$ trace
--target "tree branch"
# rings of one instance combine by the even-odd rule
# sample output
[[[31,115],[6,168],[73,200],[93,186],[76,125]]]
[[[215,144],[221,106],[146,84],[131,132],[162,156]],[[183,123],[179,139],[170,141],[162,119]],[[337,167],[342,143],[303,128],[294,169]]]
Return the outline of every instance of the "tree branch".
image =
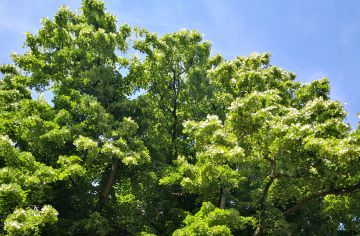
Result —
[[[263,158],[271,163],[275,162],[274,161],[274,160],[270,158],[266,155],[265,154]]]
[[[103,206],[104,206],[107,199],[110,191],[115,181],[115,179],[117,172],[119,164],[119,160],[116,158],[114,158],[113,162],[112,160],[111,170],[110,174],[103,188],[100,193],[99,199],[97,204],[96,209],[98,211],[102,210]]]
[[[270,163],[270,172],[269,179],[265,185],[262,191],[260,200],[259,205],[259,222],[254,233],[253,232],[253,236],[256,236],[261,234],[262,228],[261,226],[262,224],[264,213],[266,207],[265,205],[268,194],[268,192],[275,179],[277,178],[276,158],[274,159],[269,158],[267,155],[264,155],[264,159],[269,161]]]
[[[271,175],[269,180],[264,187],[262,193],[259,206],[259,212],[260,210],[259,217],[259,223],[256,228],[255,233],[254,231],[253,236],[256,236],[261,234],[261,226],[263,219],[262,219],[264,214],[265,208],[265,204],[269,188],[270,188],[275,179],[275,177]]]
[[[174,68],[172,68],[173,76],[172,86],[173,90],[173,105],[172,114],[173,118],[172,131],[172,136],[173,152],[173,160],[175,160],[176,159],[178,154],[177,141],[177,137],[178,119],[177,115],[178,103],[178,88],[179,84],[178,76]]]
[[[339,195],[350,193],[352,192],[360,189],[360,182],[354,185],[340,188],[331,189],[322,191],[314,194],[310,196],[306,197],[301,200],[294,206],[284,212],[283,214],[286,216],[292,215],[292,214],[301,209],[307,204],[313,200],[323,197],[330,194]]]

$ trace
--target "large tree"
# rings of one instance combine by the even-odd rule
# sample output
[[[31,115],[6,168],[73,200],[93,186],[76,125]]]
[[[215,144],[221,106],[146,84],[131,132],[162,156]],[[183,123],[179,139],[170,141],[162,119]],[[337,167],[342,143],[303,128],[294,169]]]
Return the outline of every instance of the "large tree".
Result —
[[[65,7],[61,7],[53,19],[43,19],[41,29],[35,34],[27,33],[25,44],[27,52],[21,55],[13,54],[14,64],[0,66],[1,77],[0,86],[0,234],[19,235],[307,235],[360,234],[360,127],[353,129],[345,122],[346,112],[341,102],[330,100],[330,87],[328,79],[321,79],[305,84],[295,81],[295,75],[270,64],[270,54],[257,54],[226,61],[221,55],[211,56],[211,44],[203,40],[200,32],[183,30],[159,36],[144,29],[125,25],[117,26],[115,17],[105,10],[104,3],[98,0],[84,0],[81,9],[76,13]],[[41,95],[45,90],[53,94],[52,100]]]

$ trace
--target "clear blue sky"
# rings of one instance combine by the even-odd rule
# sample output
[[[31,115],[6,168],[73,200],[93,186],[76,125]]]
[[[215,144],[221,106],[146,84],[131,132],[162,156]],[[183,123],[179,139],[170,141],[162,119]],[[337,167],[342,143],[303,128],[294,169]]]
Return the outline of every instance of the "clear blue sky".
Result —
[[[357,114],[360,110],[360,0],[305,0],[299,1],[279,0],[273,1],[263,0],[133,0],[104,0],[108,10],[116,15],[119,23],[127,23],[134,26],[142,26],[159,34],[175,31],[183,28],[190,29],[196,29],[203,33],[206,39],[213,42],[213,53],[220,53],[230,60],[238,55],[247,55],[254,51],[259,52],[271,52],[273,56],[272,63],[297,74],[297,80],[306,82],[323,77],[329,77],[332,87],[332,98],[337,99],[344,103],[349,113],[348,121],[354,127],[358,122]],[[23,52],[22,46],[25,31],[36,32],[40,25],[40,18],[53,16],[59,6],[66,4],[75,10],[80,7],[81,0],[0,0],[0,63],[10,63],[9,52]]]

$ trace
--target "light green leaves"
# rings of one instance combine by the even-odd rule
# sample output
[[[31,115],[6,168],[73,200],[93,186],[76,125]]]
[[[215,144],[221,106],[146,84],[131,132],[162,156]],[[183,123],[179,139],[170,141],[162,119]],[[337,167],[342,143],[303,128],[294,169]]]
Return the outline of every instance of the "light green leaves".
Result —
[[[209,115],[205,121],[198,122],[188,121],[184,123],[184,132],[189,134],[194,139],[193,143],[197,152],[194,160],[188,160],[184,157],[180,157],[176,162],[178,173],[172,173],[168,176],[160,180],[160,184],[170,184],[171,182],[180,184],[186,191],[197,193],[208,194],[213,197],[217,195],[221,188],[238,188],[245,179],[242,175],[240,165],[245,159],[244,150],[237,145],[237,140],[234,134],[231,133],[226,126],[224,126],[217,116],[211,116]]]
[[[135,133],[138,128],[137,124],[130,118],[125,117],[123,121],[119,124],[119,128],[111,132],[111,138],[107,138],[103,135],[98,142],[95,141],[90,138],[81,136],[74,141],[74,145],[76,146],[78,150],[82,152],[86,152],[88,157],[93,158],[101,158],[105,157],[110,158],[116,158],[122,161],[126,165],[136,165],[144,163],[150,161],[150,157],[148,151],[141,140],[134,136]]]
[[[58,213],[52,206],[44,205],[41,210],[35,209],[17,209],[5,219],[4,228],[7,231],[8,235],[41,235],[41,230],[44,226],[48,224],[55,223],[57,220]]]
[[[45,234],[66,235],[208,235],[322,235],[337,234],[341,225],[345,234],[359,232],[360,127],[353,131],[344,120],[347,114],[341,102],[330,100],[330,82],[325,78],[305,84],[294,81],[296,76],[270,63],[270,53],[256,54],[225,60],[220,54],[210,58],[211,44],[197,31],[182,30],[160,36],[144,29],[127,25],[117,26],[115,16],[106,11],[104,2],[99,0],[84,0],[78,13],[62,6],[52,19],[43,19],[40,30],[35,34],[27,33],[25,44],[28,50],[23,54],[13,54],[14,65],[0,65],[0,71],[3,75],[0,85],[0,226],[10,235],[40,235]],[[52,104],[42,96],[32,100],[30,91],[35,88],[39,92],[47,90],[53,94]]]
[[[41,211],[34,209],[22,210],[27,206],[31,205],[35,206],[38,205],[39,201],[48,188],[48,184],[71,177],[80,176],[84,174],[84,169],[78,164],[81,158],[74,156],[66,157],[60,155],[58,163],[61,167],[57,169],[37,161],[31,153],[27,152],[20,152],[15,148],[15,144],[6,136],[0,136],[0,155],[2,158],[1,162],[7,165],[0,168],[0,213],[3,220],[5,220],[5,229],[9,235],[40,235],[40,230],[46,223],[55,222],[57,219],[57,211],[50,206],[44,206]]]
[[[16,206],[20,205],[25,202],[26,198],[26,194],[24,190],[19,185],[15,183],[10,183],[12,184],[1,184],[0,187],[0,215],[3,217],[12,212],[12,211]]]
[[[227,235],[230,236],[237,230],[242,229],[247,226],[251,226],[255,224],[255,220],[251,217],[246,217],[240,216],[239,212],[235,210],[231,209],[226,210],[217,208],[209,202],[203,202],[201,209],[193,216],[189,214],[184,221],[185,227],[177,230],[172,234],[175,236],[183,236],[187,235],[202,236],[212,235],[221,236]]]
[[[76,156],[59,156],[59,158],[57,162],[61,166],[58,171],[59,173],[59,177],[58,175],[59,180],[63,180],[69,177],[81,176],[85,174],[86,170],[84,168],[81,164],[81,160],[80,157]]]
[[[80,135],[79,138],[78,138],[74,141],[74,145],[76,146],[79,151],[91,151],[89,152],[95,151],[98,146],[96,141],[92,140],[91,138],[85,137],[84,137]]]

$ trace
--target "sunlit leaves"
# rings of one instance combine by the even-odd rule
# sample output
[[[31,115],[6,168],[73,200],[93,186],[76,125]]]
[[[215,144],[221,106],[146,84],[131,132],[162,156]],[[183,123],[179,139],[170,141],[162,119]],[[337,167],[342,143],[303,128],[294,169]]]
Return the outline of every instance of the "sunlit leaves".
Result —
[[[192,235],[197,236],[216,235],[220,236],[227,235],[232,235],[236,230],[245,228],[247,226],[251,226],[255,224],[255,220],[251,217],[246,217],[240,216],[239,212],[233,209],[227,209],[225,210],[217,208],[209,202],[204,202],[200,210],[194,215],[188,215],[184,221],[186,227],[176,230],[173,235],[175,236]]]
[[[43,19],[38,33],[26,33],[25,45],[28,50],[23,54],[13,54],[14,65],[1,65],[0,98],[0,221],[2,232],[11,235],[172,235],[256,235],[260,233],[272,235],[328,235],[340,230],[346,233],[359,232],[358,194],[360,175],[359,159],[360,151],[360,127],[352,130],[345,120],[347,114],[341,102],[330,100],[330,84],[327,78],[303,84],[295,81],[295,74],[270,64],[270,53],[256,54],[226,60],[220,55],[211,56],[211,45],[198,31],[182,30],[160,36],[144,29],[127,25],[117,26],[115,16],[106,11],[104,2],[99,0],[83,0],[81,10],[76,12],[62,6],[52,19]],[[52,101],[42,95],[43,90],[53,94]],[[39,97],[33,100],[31,88],[37,90]]]
[[[48,205],[44,205],[41,210],[35,209],[17,209],[11,214],[6,218],[4,225],[5,230],[7,231],[8,235],[41,235],[41,228],[45,226],[46,224],[50,224],[56,222],[58,213],[54,208]]]

